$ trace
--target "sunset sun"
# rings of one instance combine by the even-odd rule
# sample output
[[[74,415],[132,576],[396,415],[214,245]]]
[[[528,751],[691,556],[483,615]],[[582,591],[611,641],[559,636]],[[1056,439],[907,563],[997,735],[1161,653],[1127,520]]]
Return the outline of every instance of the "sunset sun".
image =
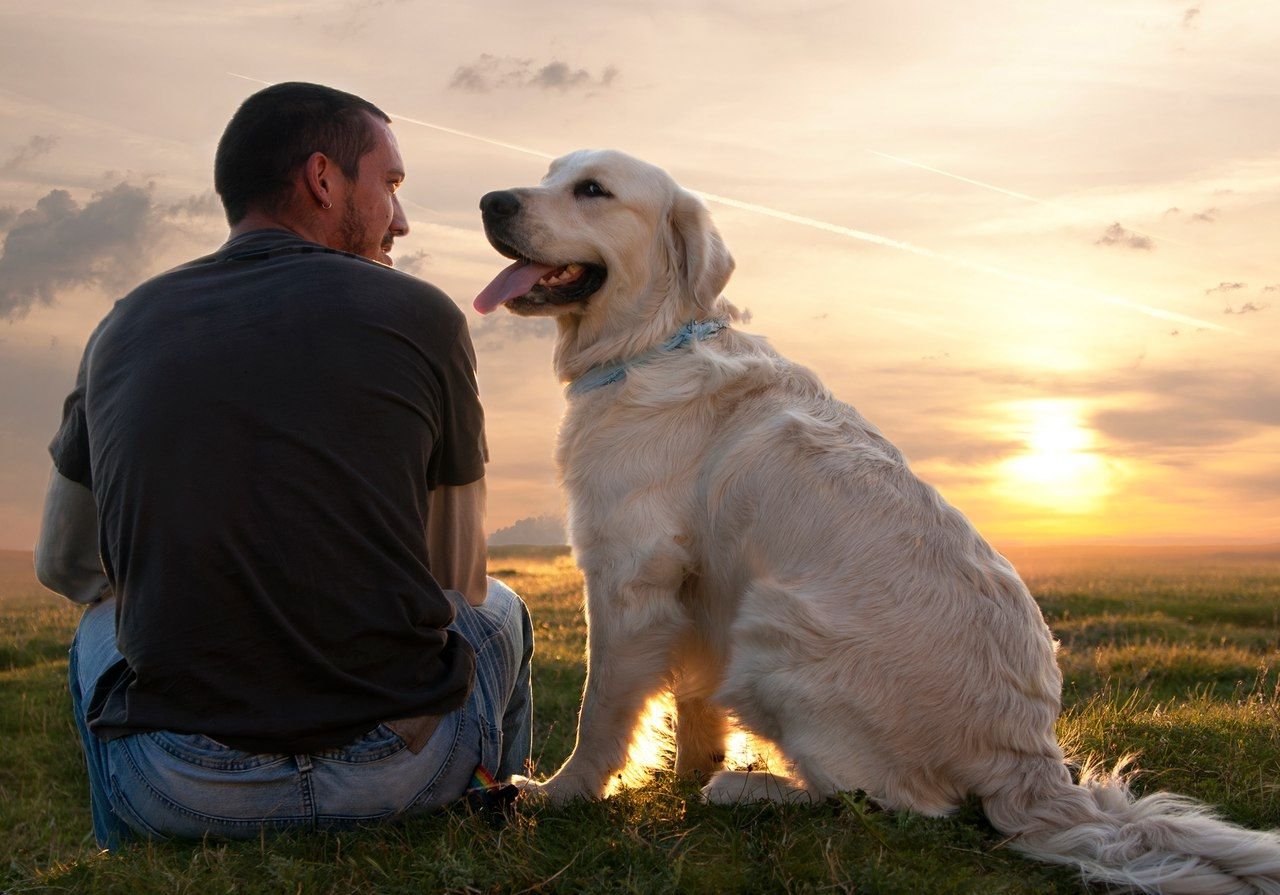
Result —
[[[1011,501],[1054,509],[1063,513],[1083,513],[1094,509],[1112,488],[1113,470],[1094,449],[1094,432],[1081,422],[1082,412],[1079,401],[1046,399],[1013,403],[1009,407],[1014,433],[1023,443],[1025,449],[999,463],[997,470],[1005,497]]]

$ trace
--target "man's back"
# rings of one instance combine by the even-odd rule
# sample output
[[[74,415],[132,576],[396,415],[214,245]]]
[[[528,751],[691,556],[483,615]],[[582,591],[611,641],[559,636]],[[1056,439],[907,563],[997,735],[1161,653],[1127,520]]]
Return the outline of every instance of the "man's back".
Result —
[[[483,475],[482,433],[469,342],[460,312],[443,294],[421,282],[356,257],[322,248],[283,231],[258,231],[236,238],[218,253],[146,283],[113,309],[88,353],[86,416],[93,490],[99,507],[101,551],[120,599],[118,638],[129,664],[103,679],[90,715],[94,729],[108,736],[149,729],[198,732],[252,751],[301,752],[341,745],[382,719],[449,712],[463,701],[473,671],[470,647],[444,630],[453,610],[429,573],[425,539],[429,487],[471,483]]]

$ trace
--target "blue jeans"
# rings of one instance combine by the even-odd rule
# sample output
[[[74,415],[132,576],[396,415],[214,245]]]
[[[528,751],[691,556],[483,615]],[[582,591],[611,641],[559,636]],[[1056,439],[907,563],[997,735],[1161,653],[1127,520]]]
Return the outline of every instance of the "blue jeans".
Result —
[[[492,770],[501,781],[524,770],[531,748],[532,705],[530,675],[532,628],[527,608],[513,591],[491,578],[485,604],[472,608],[459,594],[448,592],[457,614],[451,627],[473,644],[477,661],[476,682],[463,707],[443,718],[424,748],[415,755],[387,725],[379,724],[346,746],[310,754],[255,754],[232,749],[202,735],[158,731],[103,741],[88,730],[85,714],[98,679],[120,656],[115,646],[114,599],[90,607],[83,616],[70,652],[69,683],[74,714],[87,761],[94,832],[100,846],[112,849],[133,838],[256,838],[263,832],[291,828],[338,828],[393,819],[438,808],[463,797],[478,764]]]

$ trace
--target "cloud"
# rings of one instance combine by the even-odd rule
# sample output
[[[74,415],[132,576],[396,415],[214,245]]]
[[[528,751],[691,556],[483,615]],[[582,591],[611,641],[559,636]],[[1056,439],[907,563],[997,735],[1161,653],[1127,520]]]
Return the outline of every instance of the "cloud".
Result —
[[[1223,312],[1225,314],[1245,314],[1264,311],[1271,306],[1264,304],[1260,304],[1250,301],[1234,309],[1228,305]]]
[[[209,216],[220,210],[207,192],[167,206],[154,203],[151,186],[142,187],[122,181],[81,205],[64,189],[51,190],[32,207],[16,215],[5,237],[0,263],[0,316],[12,321],[25,315],[34,304],[52,305],[59,290],[85,286],[126,289],[143,277],[168,227],[184,218]]]
[[[224,213],[224,209],[220,199],[212,189],[203,193],[194,195],[178,202],[169,204],[163,207],[166,214],[170,216],[205,217],[221,217]]]
[[[1020,441],[983,434],[971,435],[941,428],[935,423],[923,431],[901,431],[894,442],[912,464],[923,463],[927,461],[941,461],[960,466],[982,466],[1017,454],[1026,449],[1025,445]]]
[[[1093,427],[1111,439],[1137,447],[1142,454],[1153,448],[1228,444],[1270,427],[1280,427],[1280,383],[1261,371],[1231,370],[1164,370],[1129,378],[1127,384],[1111,383],[1113,390],[1129,390],[1141,399],[1140,407],[1101,410],[1093,416]]]
[[[936,420],[946,420],[959,407],[972,406],[975,391],[983,396],[981,403],[995,406],[1047,396],[1106,402],[1090,415],[1090,426],[1111,442],[1102,452],[1118,456],[1130,455],[1155,462],[1162,447],[1227,446],[1271,427],[1280,428],[1280,382],[1266,370],[1244,367],[1210,369],[1129,367],[1091,374],[1045,374],[1005,368],[969,368],[929,364],[911,368],[877,368],[866,371],[870,381],[876,382],[874,394],[859,402],[859,407],[914,461],[938,458],[961,464],[995,460],[1022,448],[993,430],[985,435],[962,433],[938,435]],[[924,405],[920,403],[922,393],[932,396]]]
[[[548,317],[522,317],[503,310],[469,321],[470,331],[477,351],[496,351],[516,344],[539,340],[552,341],[556,332],[554,321]]]
[[[1181,25],[1185,28],[1193,28],[1202,12],[1198,5],[1187,8],[1184,12]]]
[[[57,138],[52,136],[35,135],[29,139],[27,143],[14,152],[7,160],[0,164],[0,174],[8,174],[13,172],[30,162],[50,152],[57,143]]]
[[[0,231],[5,231],[16,219],[18,215],[17,209],[11,206],[0,207]]]
[[[533,86],[566,90],[574,87],[595,85],[591,75],[584,69],[572,70],[567,64],[560,62],[553,62],[538,70],[531,82]],[[609,65],[603,72],[599,82],[600,86],[610,86],[617,76],[618,68]]]
[[[614,66],[607,66],[597,79],[585,69],[575,69],[562,61],[554,60],[544,65],[537,64],[534,60],[511,57],[499,57],[483,53],[475,63],[458,67],[449,84],[450,89],[476,93],[487,93],[497,89],[537,89],[567,91],[612,86],[620,71]]]
[[[427,269],[430,265],[432,258],[424,249],[401,256],[397,256],[394,260],[394,266],[398,269],[417,277],[425,278]]]
[[[1126,229],[1117,222],[1109,226],[1102,236],[1095,241],[1094,245],[1119,245],[1129,248],[1140,250],[1149,251],[1155,248],[1154,242],[1148,237]]]
[[[1221,282],[1216,286],[1204,290],[1204,295],[1209,295],[1215,293],[1227,293],[1247,288],[1248,283],[1238,282]]]
[[[1212,480],[1216,487],[1227,489],[1233,492],[1240,498],[1249,502],[1250,506],[1256,506],[1259,501],[1280,500],[1280,464],[1263,459],[1259,461],[1258,467],[1244,473],[1234,472],[1214,476]]]
[[[1216,223],[1220,212],[1217,207],[1211,207],[1202,211],[1189,213],[1191,215],[1187,218],[1187,222],[1204,223]],[[1180,207],[1174,206],[1166,209],[1161,215],[1166,217],[1173,216],[1178,216],[1184,214],[1184,210]]]

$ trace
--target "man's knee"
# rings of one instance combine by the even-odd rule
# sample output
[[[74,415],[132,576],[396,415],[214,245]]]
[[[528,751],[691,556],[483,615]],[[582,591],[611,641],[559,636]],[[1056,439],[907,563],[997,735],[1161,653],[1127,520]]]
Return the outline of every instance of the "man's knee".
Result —
[[[488,580],[487,600],[480,610],[496,621],[510,647],[509,655],[519,664],[527,663],[533,651],[533,633],[531,617],[527,606],[518,594],[504,583],[490,576]]]
[[[496,619],[501,619],[503,626],[522,633],[526,640],[531,634],[531,621],[528,608],[520,596],[503,582],[493,577],[489,577],[486,601],[482,609]]]

